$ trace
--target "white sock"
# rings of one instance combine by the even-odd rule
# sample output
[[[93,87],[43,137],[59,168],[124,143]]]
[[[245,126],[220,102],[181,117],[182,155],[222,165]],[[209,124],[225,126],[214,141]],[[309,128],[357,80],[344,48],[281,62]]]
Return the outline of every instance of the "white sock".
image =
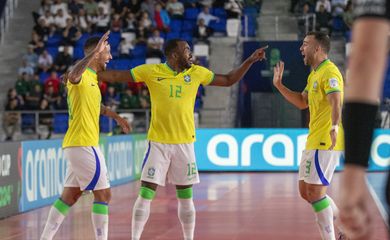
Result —
[[[108,225],[109,221],[108,210],[108,205],[105,203],[99,203],[95,202],[93,205],[92,209],[92,213],[91,215],[95,238],[97,240],[107,240],[108,238]]]
[[[148,219],[150,214],[150,210],[151,200],[145,199],[140,196],[139,195],[133,207],[132,224],[132,240],[139,240],[143,231],[145,225]]]
[[[43,240],[52,240],[54,236],[57,232],[59,228],[66,216],[68,212],[70,207],[63,202],[62,200],[58,199],[53,205],[50,210],[45,226],[40,239]]]
[[[331,205],[331,201],[326,197],[325,197],[320,200],[313,203],[312,205],[316,215],[316,220],[323,240],[335,240],[335,234],[333,222],[333,213]]]
[[[178,198],[178,216],[181,223],[184,237],[184,240],[193,240],[194,236],[196,213],[194,205],[193,200],[192,198],[188,199],[182,199]]]

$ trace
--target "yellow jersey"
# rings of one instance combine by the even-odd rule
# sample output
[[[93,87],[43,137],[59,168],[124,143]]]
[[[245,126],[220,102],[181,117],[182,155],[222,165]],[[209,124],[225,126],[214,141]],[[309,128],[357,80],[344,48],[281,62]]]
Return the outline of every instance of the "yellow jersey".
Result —
[[[306,146],[306,150],[313,150],[317,149],[322,150],[327,150],[331,145],[330,131],[332,126],[332,109],[330,104],[327,99],[327,95],[336,92],[340,92],[341,96],[341,105],[343,101],[344,89],[344,84],[342,76],[336,65],[328,59],[323,62],[314,70],[313,69],[308,77],[307,84],[304,91],[308,93],[308,100],[310,116],[309,131]],[[340,121],[336,144],[334,150],[344,150],[344,133],[341,121]]]
[[[194,106],[197,92],[200,84],[207,85],[211,83],[214,78],[214,73],[207,69],[198,65],[194,65],[182,72],[176,72],[165,62],[160,64],[147,64],[141,65],[130,70],[133,79],[137,82],[145,82],[149,90],[151,98],[151,120],[148,135],[148,139],[152,141],[168,144],[176,144],[191,143],[195,141]]]
[[[98,84],[97,76],[96,72],[89,68],[82,74],[80,82],[76,84],[72,84],[69,80],[66,85],[68,93],[67,97],[69,117],[69,126],[64,139],[62,148],[78,146],[98,146],[99,136],[99,120],[101,104],[101,93]]]

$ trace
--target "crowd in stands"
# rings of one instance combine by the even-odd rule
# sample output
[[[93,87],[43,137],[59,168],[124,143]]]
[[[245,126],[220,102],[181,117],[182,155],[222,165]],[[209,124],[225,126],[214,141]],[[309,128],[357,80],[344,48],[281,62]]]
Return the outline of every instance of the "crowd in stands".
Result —
[[[9,96],[6,106],[6,110],[63,110],[67,109],[66,94],[66,89],[62,83],[60,77],[74,62],[83,57],[83,44],[90,36],[103,34],[107,30],[112,31],[109,39],[114,59],[109,63],[108,68],[121,69],[128,69],[147,62],[147,58],[153,58],[160,62],[165,61],[162,50],[165,42],[170,39],[181,38],[187,41],[192,45],[198,43],[209,44],[208,38],[217,32],[226,33],[226,20],[232,18],[239,18],[243,10],[243,4],[250,6],[259,6],[260,0],[249,0],[244,2],[233,0],[226,1],[218,0],[182,0],[74,0],[42,0],[40,8],[32,13],[35,24],[32,31],[31,38],[18,70],[18,78],[13,89],[9,89]],[[126,85],[100,83],[101,90],[104,104],[115,109],[129,109],[150,108],[150,100],[147,88],[142,84],[130,83]],[[198,110],[202,105],[201,97],[205,94],[202,88],[197,96],[196,107]],[[10,128],[13,121],[4,121],[3,129]],[[200,64],[207,65],[207,59],[197,59]],[[7,139],[11,138],[12,134],[7,134]]]
[[[348,33],[351,29],[353,19],[352,12],[352,0],[291,0],[291,5],[290,12],[295,14],[299,16],[298,24],[300,29],[300,37],[304,36],[306,29],[312,30],[313,28],[318,31],[326,32],[331,36],[334,32],[344,34]],[[314,15],[316,17],[314,22],[313,20]],[[315,26],[312,25],[315,22]]]

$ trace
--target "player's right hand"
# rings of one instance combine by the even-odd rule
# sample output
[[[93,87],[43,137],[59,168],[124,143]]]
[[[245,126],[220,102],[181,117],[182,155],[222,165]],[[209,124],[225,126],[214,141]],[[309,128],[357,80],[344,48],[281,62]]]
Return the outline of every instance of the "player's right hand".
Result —
[[[274,70],[273,83],[276,88],[280,87],[282,84],[282,80],[284,69],[284,62],[282,61],[280,61],[275,65]]]
[[[108,41],[107,41],[109,37],[110,31],[107,31],[100,39],[94,51],[96,53],[100,53],[104,51],[108,45]]]

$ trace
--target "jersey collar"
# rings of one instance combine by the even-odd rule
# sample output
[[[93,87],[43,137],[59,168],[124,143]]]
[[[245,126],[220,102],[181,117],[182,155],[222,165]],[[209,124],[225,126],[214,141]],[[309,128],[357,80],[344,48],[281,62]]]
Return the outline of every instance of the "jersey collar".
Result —
[[[329,59],[326,59],[322,61],[314,70],[316,72],[317,71],[324,65],[330,61]]]
[[[173,68],[167,63],[169,62],[165,62],[164,64],[169,71],[173,73],[171,74],[175,74],[173,75],[175,76],[179,74],[177,71],[173,70]],[[181,72],[183,73],[189,70],[190,69],[185,69]],[[191,66],[192,68],[192,65]]]
[[[88,67],[85,69],[91,72],[96,75],[97,73],[92,69]]]

